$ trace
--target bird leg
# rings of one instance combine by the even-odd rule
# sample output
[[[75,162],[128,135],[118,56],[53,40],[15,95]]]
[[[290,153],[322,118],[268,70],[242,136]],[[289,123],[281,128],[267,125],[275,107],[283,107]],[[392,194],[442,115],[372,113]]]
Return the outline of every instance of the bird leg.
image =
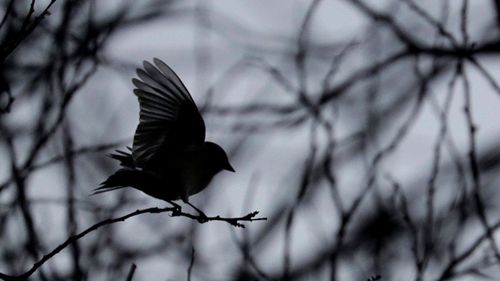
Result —
[[[207,215],[201,210],[192,204],[186,199],[182,199],[184,203],[188,204],[191,207],[198,212],[199,216],[198,221],[201,223],[203,223],[207,221]]]
[[[182,208],[179,204],[176,203],[171,200],[167,200],[168,203],[172,205],[175,209],[174,213],[175,212],[180,212]]]

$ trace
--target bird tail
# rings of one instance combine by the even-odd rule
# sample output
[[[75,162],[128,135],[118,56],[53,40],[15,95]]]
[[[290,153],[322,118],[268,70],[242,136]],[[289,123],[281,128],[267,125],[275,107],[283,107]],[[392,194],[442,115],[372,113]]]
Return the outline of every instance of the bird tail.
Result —
[[[135,168],[135,164],[132,156],[131,153],[119,150],[116,150],[116,153],[112,153],[108,155],[110,157],[120,162],[120,166],[133,169]],[[130,147],[126,147],[130,150],[132,149]]]
[[[103,182],[102,182],[98,188],[94,189],[94,191],[91,195],[99,194],[102,193],[122,188],[129,186],[134,186],[140,181],[140,177],[141,171],[131,169],[127,168],[122,168],[117,171],[107,179]]]

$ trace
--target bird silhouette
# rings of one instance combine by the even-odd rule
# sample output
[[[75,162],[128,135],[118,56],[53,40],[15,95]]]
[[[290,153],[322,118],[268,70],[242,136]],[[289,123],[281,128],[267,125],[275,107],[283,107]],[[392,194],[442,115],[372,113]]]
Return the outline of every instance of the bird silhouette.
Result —
[[[180,79],[170,67],[159,59],[153,58],[154,65],[146,61],[143,62],[143,69],[137,69],[137,74],[140,79],[131,79],[135,86],[134,93],[138,98],[140,107],[140,119],[135,134],[132,148],[128,148],[130,152],[118,150],[109,156],[119,161],[121,168],[108,178],[92,193],[97,194],[127,187],[133,187],[153,197],[164,200],[178,206],[171,201],[180,199],[197,209],[187,201],[190,196],[196,194],[205,189],[215,175],[223,170],[234,171],[228,159],[226,152],[216,143],[205,141],[205,123],[192,97]]]

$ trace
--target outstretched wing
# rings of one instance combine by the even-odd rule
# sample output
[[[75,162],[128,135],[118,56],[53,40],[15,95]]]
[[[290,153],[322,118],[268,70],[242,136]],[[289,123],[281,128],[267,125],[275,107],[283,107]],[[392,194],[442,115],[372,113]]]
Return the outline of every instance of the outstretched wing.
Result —
[[[131,79],[136,88],[134,92],[139,99],[140,109],[140,121],[135,133],[132,151],[132,156],[136,165],[142,168],[160,150],[166,154],[170,149],[175,150],[180,146],[203,143],[205,138],[205,125],[201,115],[188,91],[182,82],[172,69],[159,59],[154,58],[154,65],[146,61],[143,62],[144,69],[137,69],[137,73],[140,79]]]

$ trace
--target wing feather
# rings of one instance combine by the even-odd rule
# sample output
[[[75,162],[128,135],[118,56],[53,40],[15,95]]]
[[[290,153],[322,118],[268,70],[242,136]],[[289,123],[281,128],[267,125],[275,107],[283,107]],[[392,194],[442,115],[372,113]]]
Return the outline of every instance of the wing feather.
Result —
[[[190,94],[180,79],[169,66],[155,57],[154,65],[144,60],[143,69],[136,69],[139,79],[133,78],[132,82],[135,86],[134,93],[138,98],[140,107],[139,122],[134,138],[132,150],[132,156],[136,165],[140,167],[147,165],[160,150],[168,153],[169,149],[173,151],[182,146],[203,143],[205,136],[205,124]]]

